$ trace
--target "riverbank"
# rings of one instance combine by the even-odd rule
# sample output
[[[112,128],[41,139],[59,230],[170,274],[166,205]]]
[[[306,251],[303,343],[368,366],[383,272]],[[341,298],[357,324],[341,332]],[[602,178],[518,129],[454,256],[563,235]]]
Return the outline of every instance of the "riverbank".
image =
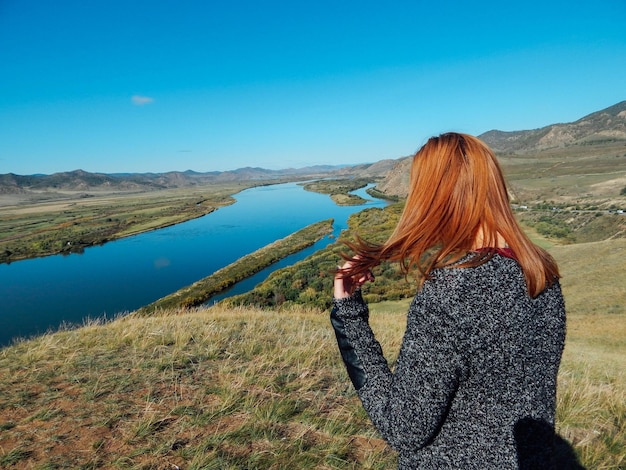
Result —
[[[23,338],[57,329],[61,324],[81,324],[88,318],[111,317],[136,310],[212,274],[218,270],[255,251],[319,221],[334,218],[334,231],[338,234],[345,229],[349,215],[363,209],[384,206],[385,202],[371,198],[361,189],[357,193],[368,200],[363,206],[338,206],[327,196],[304,190],[300,184],[294,183],[263,185],[236,193],[236,203],[219,209],[207,216],[86,249],[81,255],[49,256],[12,263],[0,264],[0,296],[3,300],[0,316],[0,345],[9,344],[13,338]],[[314,245],[282,259],[217,295],[216,300],[251,289],[276,269],[295,263],[314,251],[317,246],[327,245],[328,240],[321,240]]]
[[[185,222],[209,214],[219,208],[234,203],[233,195],[245,189],[270,183],[245,181],[230,183],[221,183],[195,188],[173,189],[137,193],[103,192],[92,194],[79,193],[69,194],[64,199],[51,201],[47,200],[9,205],[3,205],[0,223],[0,263],[8,263],[21,260],[58,254],[81,253],[88,247]],[[10,202],[16,203],[13,197]]]
[[[233,263],[217,271],[211,275],[139,309],[135,313],[139,315],[147,315],[164,309],[196,307],[206,302],[213,296],[222,292],[236,283],[247,278],[285,257],[312,245],[333,231],[333,220],[329,219],[308,226],[282,239],[276,241],[252,253],[242,257]]]
[[[372,183],[372,179],[359,178],[354,179],[331,179],[315,181],[301,184],[305,190],[329,195],[332,200],[338,205],[359,205],[364,203],[366,199],[354,194],[349,193],[365,187]]]

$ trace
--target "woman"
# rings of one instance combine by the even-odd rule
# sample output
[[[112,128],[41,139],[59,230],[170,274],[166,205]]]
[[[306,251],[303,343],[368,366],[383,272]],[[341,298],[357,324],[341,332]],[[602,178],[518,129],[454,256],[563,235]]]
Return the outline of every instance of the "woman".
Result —
[[[555,467],[553,452],[556,382],[565,336],[565,312],[556,263],[548,253],[531,242],[518,225],[510,207],[505,182],[497,160],[489,148],[477,138],[466,134],[450,133],[431,138],[413,157],[410,189],[402,215],[392,235],[383,245],[372,245],[360,239],[347,245],[355,252],[336,273],[331,320],[345,365],[366,411],[385,440],[398,452],[399,468],[440,469],[542,469]],[[384,260],[397,261],[405,272],[416,271],[420,287],[410,306],[405,334],[395,369],[392,373],[368,324],[368,308],[361,296],[360,286],[373,278],[370,269]]]

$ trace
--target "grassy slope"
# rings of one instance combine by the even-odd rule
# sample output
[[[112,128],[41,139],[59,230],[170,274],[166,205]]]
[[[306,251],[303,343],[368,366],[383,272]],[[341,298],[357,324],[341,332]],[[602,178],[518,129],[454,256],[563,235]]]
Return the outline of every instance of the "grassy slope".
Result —
[[[568,316],[568,334],[559,381],[557,423],[561,434],[574,444],[583,462],[589,469],[616,469],[626,467],[626,374],[623,367],[626,354],[626,266],[624,259],[626,252],[626,239],[555,247],[551,249],[560,266]]]
[[[301,312],[271,313],[247,309],[226,311],[213,308],[180,315],[173,314],[147,318],[129,317],[104,326],[92,326],[39,338],[2,351],[0,390],[0,468],[172,468],[173,464],[186,468],[386,468],[395,458],[375,435],[346,380],[345,373],[337,357],[325,314]]]
[[[380,440],[362,410],[340,362],[325,311],[270,311],[214,308],[183,313],[175,311],[149,318],[127,317],[105,325],[88,325],[78,330],[54,333],[0,350],[0,468],[141,468],[168,469],[176,465],[186,469],[213,468],[394,468],[395,456]],[[561,265],[569,316],[567,345],[559,381],[558,432],[572,443],[587,468],[604,469],[624,467],[626,451],[626,380],[622,366],[626,344],[624,240],[551,248]],[[406,301],[372,304],[372,323],[390,359],[396,357],[404,326]]]

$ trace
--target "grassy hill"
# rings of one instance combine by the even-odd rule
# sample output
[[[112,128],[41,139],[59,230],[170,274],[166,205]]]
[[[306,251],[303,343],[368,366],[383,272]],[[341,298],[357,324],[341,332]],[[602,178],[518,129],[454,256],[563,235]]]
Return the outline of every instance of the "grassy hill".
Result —
[[[127,316],[106,324],[89,324],[79,329],[49,334],[0,350],[0,467],[9,469],[106,468],[159,469],[323,468],[374,469],[394,468],[395,456],[378,436],[363,411],[345,373],[325,311],[294,307],[290,310],[263,311],[247,307],[167,311],[152,317]],[[626,377],[622,366],[626,351],[626,266],[623,262],[626,241],[622,239],[595,243],[555,247],[551,250],[560,262],[569,317],[567,343],[559,379],[557,430],[571,443],[586,468],[614,469],[626,466]],[[371,321],[390,360],[396,357],[403,331],[407,301],[373,303]]]
[[[615,204],[626,210],[626,199],[623,192],[626,187],[626,100],[609,107],[590,114],[574,122],[548,125],[539,129],[506,132],[497,130],[489,131],[478,136],[492,148],[500,161],[508,182],[515,203],[531,206],[548,202],[559,204],[594,206],[606,209]],[[399,160],[378,188],[386,194],[405,197],[408,191],[411,157]]]
[[[623,144],[626,139],[626,101],[622,101],[612,106],[592,113],[579,119],[575,122],[554,124],[537,129],[507,132],[496,130],[488,131],[480,136],[491,148],[500,153],[530,153],[546,149],[583,145],[593,145],[598,143],[619,142]]]

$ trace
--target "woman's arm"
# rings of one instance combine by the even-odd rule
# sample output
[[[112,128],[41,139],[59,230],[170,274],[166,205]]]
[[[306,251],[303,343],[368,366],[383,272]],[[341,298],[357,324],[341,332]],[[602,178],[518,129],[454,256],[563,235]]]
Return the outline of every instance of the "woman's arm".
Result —
[[[440,312],[426,312],[419,297],[414,300],[409,313],[409,322],[395,372],[391,372],[381,348],[368,323],[368,309],[358,290],[348,297],[335,299],[331,317],[344,363],[366,411],[383,437],[397,450],[414,450],[428,444],[436,434],[442,424],[459,382],[461,365],[455,350],[456,342],[447,336],[451,327]]]
[[[366,282],[375,280],[370,270],[365,275],[356,277],[345,275],[353,264],[348,261],[338,269],[334,282],[333,306],[330,316],[331,323],[334,329],[339,349],[349,376],[356,390],[360,389],[365,383],[367,378],[363,364],[354,346],[354,342],[348,338],[346,328],[369,331],[370,343],[377,351],[384,364],[385,368],[389,370],[382,354],[382,350],[371,332],[368,322],[369,316],[368,308],[361,295],[361,286]]]

